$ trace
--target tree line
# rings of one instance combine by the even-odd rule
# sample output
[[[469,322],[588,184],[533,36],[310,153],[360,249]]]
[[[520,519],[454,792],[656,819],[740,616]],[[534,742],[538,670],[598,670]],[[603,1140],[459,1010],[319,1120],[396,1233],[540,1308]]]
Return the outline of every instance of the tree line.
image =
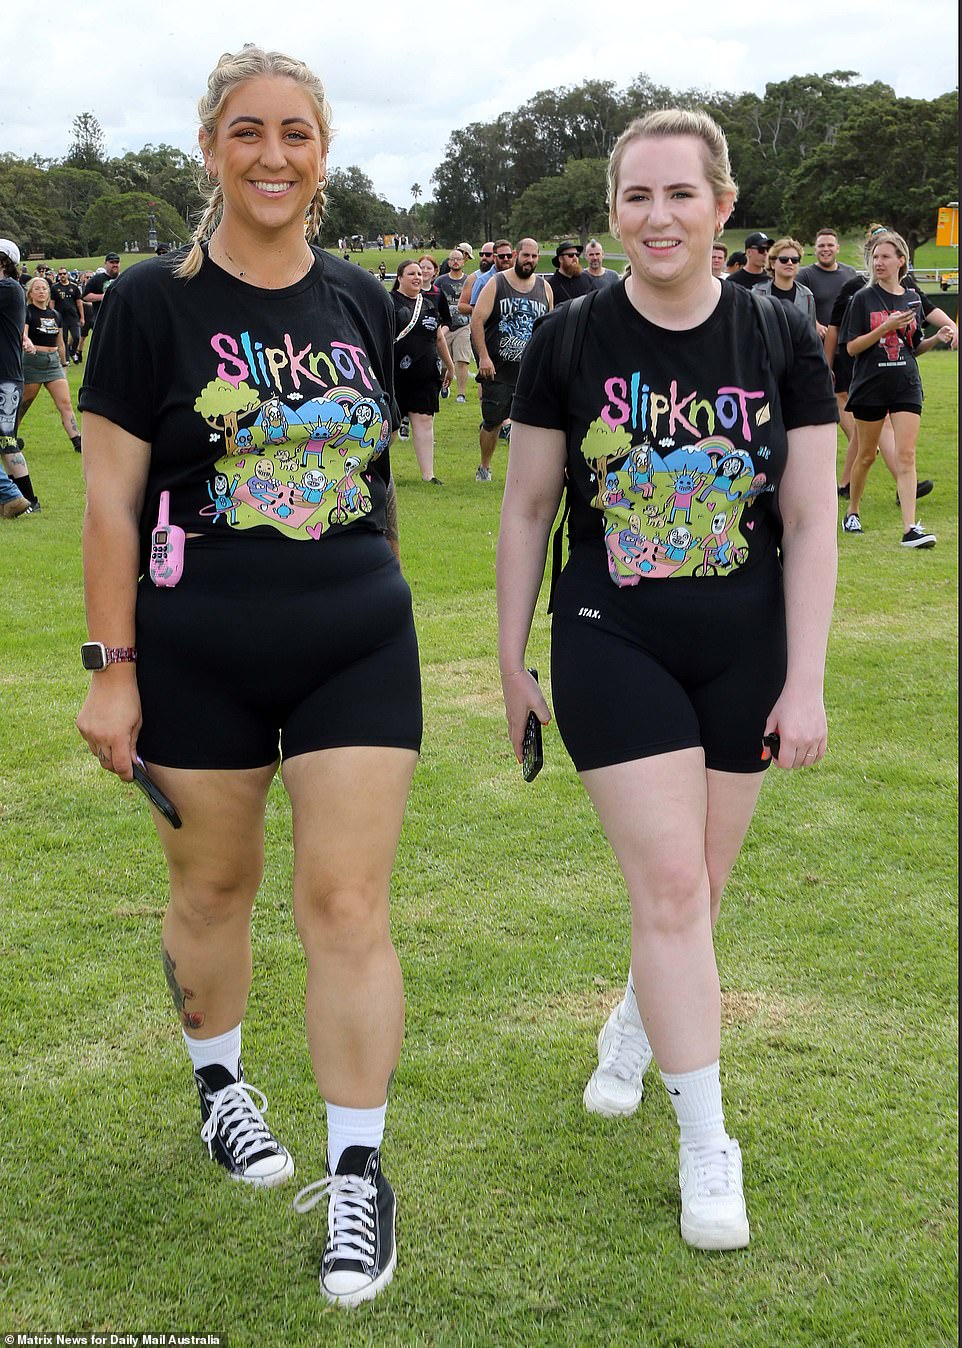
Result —
[[[913,250],[934,235],[938,206],[957,197],[958,90],[928,100],[897,97],[887,83],[860,83],[857,72],[843,70],[767,83],[763,97],[749,92],[673,91],[641,75],[622,91],[612,81],[588,80],[576,86],[542,91],[512,112],[453,131],[435,174],[434,229],[444,239],[575,235],[583,241],[607,226],[605,167],[612,146],[632,119],[652,110],[671,106],[702,107],[718,121],[727,135],[740,196],[731,223],[736,227],[763,224],[810,239],[822,223],[848,231],[879,219],[899,230]]]
[[[162,143],[108,158],[102,129],[95,115],[87,111],[73,118],[71,143],[62,159],[35,156],[25,159],[9,153],[0,154],[0,225],[26,255],[33,253],[55,258],[96,255],[130,246],[147,250],[151,217],[158,241],[171,247],[189,239],[202,207],[199,152],[186,152]],[[359,234],[366,239],[398,229],[411,235],[428,233],[429,207],[417,202],[408,210],[398,208],[377,194],[372,181],[357,166],[330,169],[322,243],[333,245],[339,238]]]
[[[726,131],[740,193],[731,224],[736,228],[759,224],[810,239],[822,223],[850,231],[878,219],[900,230],[913,250],[934,235],[937,207],[957,197],[958,90],[928,100],[897,97],[887,83],[861,83],[856,72],[842,70],[766,84],[765,94],[668,89],[641,74],[623,91],[611,81],[587,80],[577,86],[539,92],[513,112],[453,131],[434,175],[434,200],[420,201],[424,190],[415,182],[411,208],[400,208],[379,195],[360,167],[330,168],[322,243],[397,231],[413,236],[434,234],[447,245],[463,239],[573,236],[584,240],[607,225],[605,165],[613,143],[633,118],[653,109],[678,105],[705,108]],[[199,156],[162,143],[108,158],[98,118],[86,111],[73,119],[71,142],[62,160],[0,154],[0,221],[24,252],[56,257],[87,256],[136,244],[146,249],[151,212],[159,243],[176,244],[189,237],[201,206]]]

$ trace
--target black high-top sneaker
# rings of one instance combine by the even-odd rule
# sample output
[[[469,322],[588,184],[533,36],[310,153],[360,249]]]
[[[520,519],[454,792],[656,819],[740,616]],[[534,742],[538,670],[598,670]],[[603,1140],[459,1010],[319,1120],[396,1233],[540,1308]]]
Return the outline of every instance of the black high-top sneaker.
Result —
[[[309,1212],[326,1194],[328,1198],[328,1231],[321,1263],[319,1279],[321,1291],[330,1303],[344,1307],[353,1307],[375,1298],[391,1281],[396,1263],[395,1227],[396,1201],[392,1188],[381,1170],[379,1149],[353,1145],[343,1151],[336,1173],[307,1187],[298,1194],[293,1206],[299,1213]]]
[[[261,1187],[277,1187],[294,1175],[294,1164],[290,1154],[275,1138],[266,1124],[262,1112],[267,1110],[267,1098],[261,1091],[244,1081],[242,1065],[239,1061],[236,1080],[224,1066],[215,1064],[196,1071],[194,1075],[200,1098],[203,1123],[201,1135],[213,1159],[226,1168],[233,1178]],[[260,1108],[254,1103],[254,1095],[260,1100]]]

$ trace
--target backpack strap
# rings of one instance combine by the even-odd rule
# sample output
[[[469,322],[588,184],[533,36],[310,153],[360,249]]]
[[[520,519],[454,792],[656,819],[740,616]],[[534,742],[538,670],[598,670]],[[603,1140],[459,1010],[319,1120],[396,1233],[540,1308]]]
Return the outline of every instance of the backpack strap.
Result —
[[[581,356],[587,329],[591,305],[599,290],[593,287],[590,291],[565,304],[558,320],[561,324],[561,335],[557,367],[566,391],[570,390]],[[562,557],[564,533],[570,510],[570,503],[567,488],[567,467],[565,473],[565,497],[563,511],[553,536],[551,574],[547,612],[552,613],[556,583],[563,565]]]
[[[754,306],[754,312],[763,340],[770,365],[780,392],[792,375],[794,368],[794,347],[787,318],[780,301],[772,299],[770,295],[758,293],[758,287],[753,287],[749,293]]]

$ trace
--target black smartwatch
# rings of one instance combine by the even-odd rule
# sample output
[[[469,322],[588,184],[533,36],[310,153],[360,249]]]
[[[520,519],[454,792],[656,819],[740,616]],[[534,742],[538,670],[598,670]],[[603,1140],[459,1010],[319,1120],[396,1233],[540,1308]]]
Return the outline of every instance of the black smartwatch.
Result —
[[[108,647],[100,642],[86,642],[81,645],[81,660],[84,669],[91,672],[97,672],[103,670],[113,663],[122,663],[135,662],[137,658],[137,650],[133,647],[124,647],[120,648]]]

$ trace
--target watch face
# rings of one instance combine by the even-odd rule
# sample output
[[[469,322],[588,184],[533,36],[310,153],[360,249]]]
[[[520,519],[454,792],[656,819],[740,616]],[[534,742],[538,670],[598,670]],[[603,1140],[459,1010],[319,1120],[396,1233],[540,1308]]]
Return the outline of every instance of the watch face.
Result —
[[[89,671],[98,671],[106,668],[106,654],[104,646],[100,643],[84,643],[81,647],[81,657],[83,668]]]

